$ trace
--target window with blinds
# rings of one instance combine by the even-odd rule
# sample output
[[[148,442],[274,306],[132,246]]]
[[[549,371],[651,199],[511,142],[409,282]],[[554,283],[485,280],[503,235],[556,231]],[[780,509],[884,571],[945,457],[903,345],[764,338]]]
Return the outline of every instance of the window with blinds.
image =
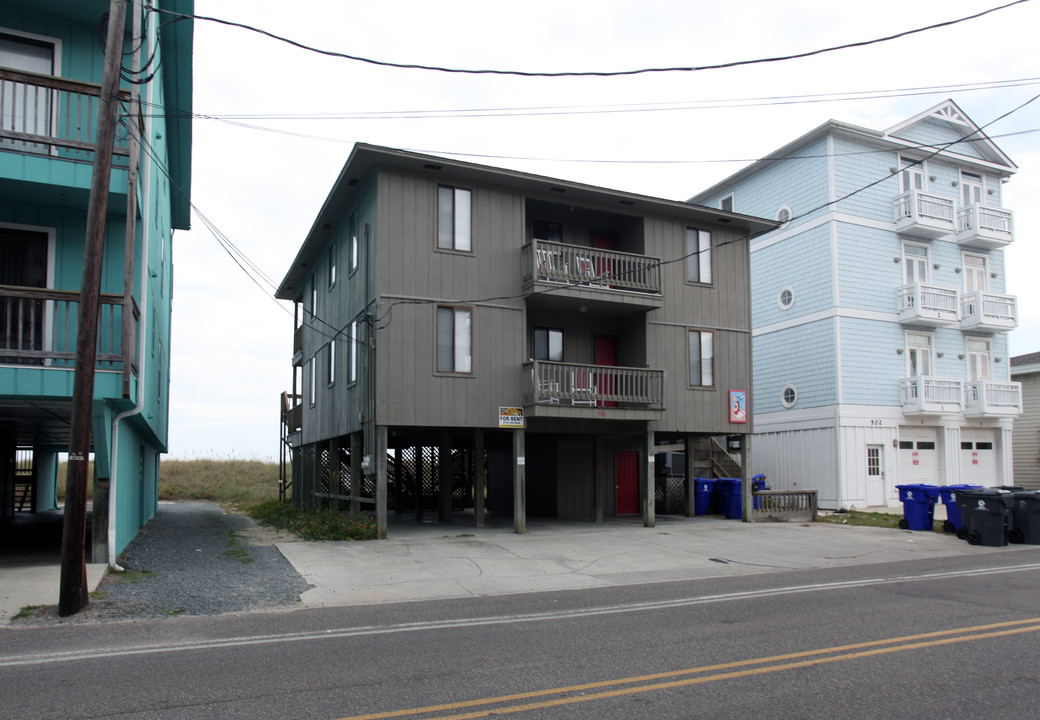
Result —
[[[472,373],[472,309],[464,307],[437,306],[437,371],[445,373]]]
[[[691,330],[689,334],[689,386],[714,386],[713,369],[713,334],[708,331],[701,331]]]

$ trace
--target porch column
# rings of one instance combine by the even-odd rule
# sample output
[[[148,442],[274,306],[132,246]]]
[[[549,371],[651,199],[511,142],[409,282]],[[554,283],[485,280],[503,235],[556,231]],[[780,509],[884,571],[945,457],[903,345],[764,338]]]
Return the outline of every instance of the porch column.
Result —
[[[960,425],[954,426],[941,426],[938,439],[941,444],[939,479],[941,485],[961,484],[960,461],[961,452],[960,448],[961,438]]]
[[[387,534],[387,451],[388,433],[386,425],[377,425],[375,429],[375,446],[376,499],[376,520],[377,538],[386,540]]]
[[[646,434],[646,449],[647,459],[642,470],[644,474],[644,502],[643,513],[644,527],[655,527],[656,523],[655,514],[655,484],[654,461],[654,431],[648,430]]]
[[[526,534],[526,497],[525,474],[525,440],[524,429],[517,428],[513,430],[513,449],[514,471],[513,477],[514,491],[514,532],[518,534]]]
[[[424,449],[422,445],[416,444],[413,449],[415,468],[414,474],[415,478],[415,521],[421,523],[423,520],[424,507],[425,471]]]
[[[36,484],[34,490],[34,495],[37,499],[36,506],[37,511],[53,510],[57,508],[56,483],[57,485],[58,457],[57,452],[33,448],[33,461],[36,473]]]
[[[486,466],[484,460],[484,431],[477,428],[474,432],[473,441],[473,463],[472,463],[475,523],[476,527],[484,527],[485,523]]]
[[[340,480],[341,474],[340,443],[338,438],[334,438],[329,440],[329,464],[330,468],[329,477],[329,509],[336,511],[340,511],[339,500],[336,496],[341,494]]]
[[[350,435],[350,515],[354,518],[359,517],[361,513],[361,506],[360,499],[362,491],[362,471],[361,467],[363,451],[363,434],[356,432]]]
[[[741,476],[742,498],[742,518],[743,522],[753,522],[753,489],[751,479],[753,473],[750,466],[751,462],[750,435],[746,434],[741,436]]]
[[[1010,421],[1003,421],[997,432],[999,436],[997,440],[997,453],[996,457],[997,467],[996,479],[1003,485],[1014,485],[1013,460],[1013,427]]]
[[[450,434],[446,431],[440,431],[438,442],[438,477],[440,506],[439,517],[439,522],[452,522],[452,473],[451,440]]]
[[[606,463],[604,461],[606,449],[604,438],[596,437],[594,441],[594,461],[593,465],[594,473],[593,495],[594,511],[594,521],[602,524],[604,517],[604,505],[605,489],[610,486],[608,482]]]
[[[696,493],[696,461],[694,457],[696,446],[695,436],[688,432],[684,437],[685,472],[686,506],[685,517],[694,517],[696,514],[695,499]]]
[[[307,508],[314,508],[318,507],[318,500],[314,495],[320,487],[321,467],[321,458],[322,452],[321,443],[315,443],[311,446],[313,449],[311,460],[311,466],[308,480],[306,496],[304,501]]]
[[[91,419],[94,456],[93,495],[91,533],[91,544],[92,558],[108,558],[108,526],[115,518],[109,518],[110,496],[111,424],[111,412],[100,403],[96,403]]]

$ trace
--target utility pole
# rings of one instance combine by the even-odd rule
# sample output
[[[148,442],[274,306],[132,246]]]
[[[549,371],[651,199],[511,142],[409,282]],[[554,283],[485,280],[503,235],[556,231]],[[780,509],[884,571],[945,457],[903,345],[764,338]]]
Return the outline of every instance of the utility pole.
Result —
[[[69,456],[63,529],[59,599],[59,615],[64,617],[79,612],[88,602],[84,548],[86,524],[86,495],[96,355],[96,345],[105,226],[118,103],[117,94],[123,43],[126,7],[125,0],[111,0],[100,98],[93,170],[88,204],[82,280],[78,312],[76,356],[70,430]]]

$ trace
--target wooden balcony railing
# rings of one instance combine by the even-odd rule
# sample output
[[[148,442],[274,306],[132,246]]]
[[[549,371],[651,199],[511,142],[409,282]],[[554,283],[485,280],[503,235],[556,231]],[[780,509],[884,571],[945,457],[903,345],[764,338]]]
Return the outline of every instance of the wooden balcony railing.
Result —
[[[609,366],[589,365],[535,360],[524,363],[525,397],[526,403],[597,407],[643,408],[658,409],[663,408],[663,370]]]
[[[756,500],[751,519],[756,522],[815,522],[817,517],[817,489],[794,491],[757,491],[753,494]]]
[[[76,355],[79,291],[74,291],[6,286],[0,286],[0,364],[28,365],[70,368],[74,366]],[[126,375],[137,370],[137,339],[139,311],[135,301],[131,310],[133,320],[124,327],[122,295],[101,294],[96,353],[96,368],[108,370],[122,369]]]
[[[522,247],[523,279],[525,286],[535,281],[556,282],[608,289],[657,294],[661,294],[661,260],[655,257],[540,240],[533,240]]]
[[[51,76],[0,68],[0,151],[12,151],[56,157],[81,162],[93,162],[94,148],[96,138],[100,85]],[[124,127],[120,138],[118,129],[114,150],[113,165],[126,167],[129,156],[128,141]],[[120,91],[120,99],[127,101],[131,98],[129,91]]]

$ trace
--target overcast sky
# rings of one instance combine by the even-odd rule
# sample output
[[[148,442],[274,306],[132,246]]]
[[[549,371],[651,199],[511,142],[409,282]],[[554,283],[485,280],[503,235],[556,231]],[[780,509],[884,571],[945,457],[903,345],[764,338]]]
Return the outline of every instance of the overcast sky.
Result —
[[[685,199],[831,118],[881,131],[950,97],[979,125],[986,125],[1040,93],[1036,29],[1040,27],[1040,2],[1025,2],[967,22],[866,46],[800,59],[716,70],[644,74],[627,77],[533,78],[456,74],[384,67],[320,55],[241,29],[198,19],[195,24],[194,91],[194,127],[192,200],[200,212],[276,285],[282,280],[355,141],[413,150],[676,200]],[[1003,4],[998,0],[890,1],[850,4],[819,0],[699,2],[668,0],[530,0],[526,3],[311,0],[301,2],[196,0],[196,14],[250,25],[313,47],[384,61],[448,67],[556,72],[699,66],[788,55],[884,37],[978,13]],[[227,254],[199,216],[193,214],[191,231],[174,235],[175,278],[169,451],[172,458],[277,458],[278,396],[291,388],[292,305],[273,301],[273,288],[248,276]],[[1008,292],[1019,296],[1020,327],[1010,335],[1011,355],[1040,351],[1040,150],[1039,100],[985,129],[1021,169],[1006,187],[1005,204],[1015,212],[1016,242],[1008,249]]]

